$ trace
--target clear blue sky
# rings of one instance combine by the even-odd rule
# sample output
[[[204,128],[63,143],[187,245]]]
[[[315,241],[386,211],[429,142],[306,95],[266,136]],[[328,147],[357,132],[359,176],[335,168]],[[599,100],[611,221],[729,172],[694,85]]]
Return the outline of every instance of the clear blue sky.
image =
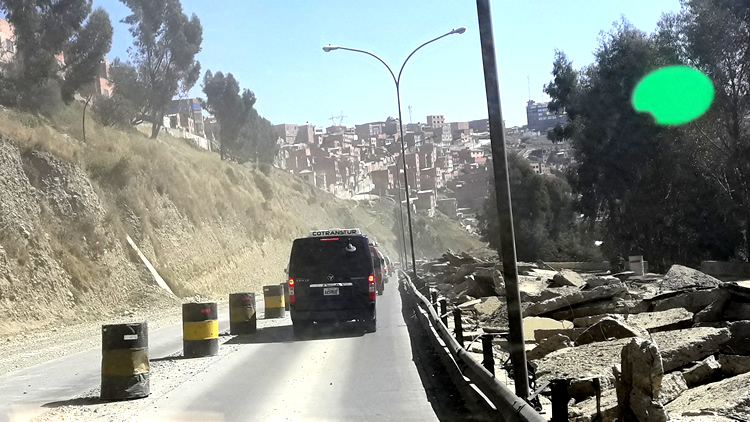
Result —
[[[413,107],[413,122],[424,121],[427,114],[444,114],[447,121],[462,121],[483,118],[487,115],[475,1],[380,0],[376,2],[341,0],[312,1],[306,0],[226,0],[222,1],[182,0],[185,12],[198,14],[204,28],[204,42],[199,56],[203,69],[233,73],[243,87],[256,92],[258,111],[274,123],[303,123],[307,121],[324,126],[330,125],[329,117],[343,113],[346,125],[385,119],[389,115],[397,115],[395,88],[386,69],[374,59],[365,55],[342,51],[322,52],[322,45],[332,44],[367,50],[379,55],[397,71],[406,56],[421,43],[460,26],[468,27],[466,34],[449,36],[420,50],[409,62],[402,78],[402,101],[404,120],[409,121],[408,105]],[[591,63],[600,31],[607,30],[623,15],[638,28],[651,32],[662,13],[679,10],[679,0],[575,0],[562,2],[549,0],[515,1],[500,0],[492,2],[492,7],[504,116],[508,126],[525,124],[525,103],[528,98],[527,75],[530,83],[531,99],[546,101],[541,87],[549,81],[554,49],[562,49],[572,58],[576,68]],[[95,6],[102,6],[109,12],[115,28],[112,50],[108,56],[125,58],[132,41],[126,25],[118,22],[130,11],[116,0],[94,0]],[[195,96],[202,95],[200,83],[190,93]]]

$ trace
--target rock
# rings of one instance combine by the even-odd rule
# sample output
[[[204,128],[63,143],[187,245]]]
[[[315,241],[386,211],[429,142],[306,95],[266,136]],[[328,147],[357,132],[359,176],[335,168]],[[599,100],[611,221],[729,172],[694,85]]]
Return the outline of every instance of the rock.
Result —
[[[701,412],[697,414],[711,414],[707,412],[744,421],[750,420],[750,372],[717,382],[711,383],[688,390],[666,406],[667,411],[672,415],[689,416]]]
[[[476,268],[476,265],[472,264],[462,264],[458,269],[454,276],[458,279],[460,279],[474,272]]]
[[[723,376],[730,377],[750,372],[750,356],[728,355],[720,354],[718,357],[718,361]]]
[[[660,283],[660,291],[680,291],[692,288],[706,289],[718,287],[722,284],[720,280],[694,269],[680,265],[672,265],[669,270]]]
[[[505,306],[505,302],[500,300],[497,296],[491,296],[489,297],[484,297],[480,299],[480,303],[474,304],[473,308],[477,313],[480,320],[484,320],[488,318],[502,306]]]
[[[538,329],[533,332],[534,340],[538,343],[545,340],[550,337],[560,334],[564,335],[569,337],[574,343],[580,335],[587,329],[585,328],[568,328],[566,329]]]
[[[623,347],[621,354],[621,370],[615,370],[615,382],[618,401],[619,420],[644,422],[653,421],[667,421],[667,415],[662,405],[658,402],[664,370],[658,346],[652,341],[641,339],[633,339]]]
[[[582,303],[591,302],[604,299],[609,299],[619,295],[627,294],[627,288],[622,284],[613,284],[611,285],[598,287],[594,289],[586,291],[582,291],[544,301],[533,305],[526,309],[523,316],[537,316],[552,312],[562,308],[568,307]]]
[[[691,388],[718,380],[721,376],[721,366],[713,356],[709,356],[709,357],[682,371],[683,376],[687,385]]]
[[[716,299],[705,308],[695,315],[694,322],[714,322],[724,320],[725,309],[731,297],[730,293],[724,289],[719,289]]]
[[[687,384],[681,372],[673,372],[665,375],[662,379],[659,395],[657,401],[663,406],[674,400],[685,391],[688,390]]]
[[[708,327],[700,327],[680,330],[660,332],[652,335],[653,340],[658,344],[661,351],[662,358],[665,371],[671,371],[702,359],[719,351],[720,347],[730,339],[730,331],[725,328],[721,329]]]
[[[645,331],[632,327],[621,321],[611,318],[605,318],[589,327],[575,340],[577,346],[597,342],[607,341],[613,339],[618,339],[634,337],[647,337]]]
[[[561,287],[566,286],[581,287],[585,284],[585,280],[576,272],[567,270],[562,271],[557,273],[553,278],[553,280],[549,287]]]
[[[568,347],[572,347],[573,343],[570,338],[561,334],[556,334],[542,341],[535,347],[531,350],[527,352],[527,359],[534,360],[542,358],[552,352]]]
[[[745,302],[731,301],[724,310],[723,315],[723,319],[730,321],[738,321],[745,320],[750,318],[750,303]],[[713,320],[718,321],[719,319]]]
[[[543,358],[536,361],[536,369],[537,383],[541,384],[554,379],[565,379],[580,380],[594,378],[599,378],[602,384],[612,384],[613,380],[612,367],[620,362],[622,348],[631,339],[622,339],[606,342],[601,342],[561,349],[551,353]],[[590,387],[590,394],[583,392],[575,397],[580,401],[594,394],[593,386]],[[569,387],[569,392],[573,391]]]
[[[544,330],[555,329],[567,329],[572,328],[573,324],[568,321],[558,321],[550,318],[534,317],[525,317],[523,320],[523,324],[524,338],[527,340],[536,340],[536,332]]]
[[[725,293],[722,289],[716,288],[716,289],[676,293],[668,293],[655,296],[649,300],[652,304],[652,311],[662,311],[675,308],[684,308],[690,312],[697,313],[704,309],[723,296]]]
[[[453,288],[453,293],[457,296],[462,296],[485,297],[495,295],[495,291],[493,286],[489,286],[485,283],[480,283],[474,279],[473,275],[468,275],[464,281]]]
[[[739,321],[735,322],[732,322],[727,325],[730,333],[730,339],[720,347],[720,351],[726,354],[745,355],[750,354],[750,341],[747,340],[750,338],[750,321]]]
[[[605,318],[620,317],[617,315],[601,314],[603,315],[596,315],[574,318],[573,321],[574,327],[581,328],[585,328],[590,326],[600,321]]]
[[[656,312],[647,312],[623,316],[624,320],[630,325],[643,329],[651,333],[679,329],[690,328],[692,324],[693,313],[690,312],[683,308],[675,308],[664,311]]]
[[[560,319],[572,320],[576,318],[604,314],[632,314],[644,312],[648,310],[648,305],[645,301],[627,300],[617,297],[589,303],[585,303],[561,309],[551,314],[551,318]]]
[[[621,281],[617,277],[611,276],[596,276],[586,280],[585,283],[586,288],[591,289],[616,283],[618,283]]]
[[[458,305],[458,308],[462,309],[462,310],[470,308],[473,308],[474,305],[481,303],[481,299],[475,299],[464,302]]]

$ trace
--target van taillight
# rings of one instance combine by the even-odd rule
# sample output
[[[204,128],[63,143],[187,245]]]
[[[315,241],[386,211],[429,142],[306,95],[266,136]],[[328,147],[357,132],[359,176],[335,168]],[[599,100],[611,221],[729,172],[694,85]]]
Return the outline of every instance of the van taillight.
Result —
[[[368,278],[368,286],[369,298],[370,300],[374,300],[376,299],[376,295],[375,280],[374,274],[371,274]]]
[[[289,278],[288,282],[289,290],[289,302],[291,303],[295,303],[295,289],[294,291],[295,282],[293,278]]]

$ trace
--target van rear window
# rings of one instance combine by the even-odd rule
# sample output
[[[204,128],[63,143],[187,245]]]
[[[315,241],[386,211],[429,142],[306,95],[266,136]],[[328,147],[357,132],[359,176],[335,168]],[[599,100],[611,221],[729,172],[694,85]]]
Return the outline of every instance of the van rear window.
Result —
[[[290,264],[290,271],[313,273],[323,272],[346,273],[354,272],[361,273],[367,272],[370,267],[370,256],[366,240],[361,237],[341,237],[337,238],[307,238],[295,240],[291,253]],[[346,250],[349,243],[356,249],[352,252]]]

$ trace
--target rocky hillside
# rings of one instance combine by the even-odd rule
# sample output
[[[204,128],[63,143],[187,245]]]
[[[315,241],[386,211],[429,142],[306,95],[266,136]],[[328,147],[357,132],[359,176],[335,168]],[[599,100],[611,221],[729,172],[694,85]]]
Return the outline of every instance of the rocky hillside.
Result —
[[[0,314],[5,316],[0,323],[0,335],[77,321],[90,320],[135,307],[146,308],[181,302],[184,297],[223,297],[229,292],[241,290],[259,291],[261,285],[283,281],[291,240],[317,227],[358,227],[381,242],[387,252],[397,257],[390,203],[342,201],[276,169],[221,162],[216,154],[194,148],[186,142],[166,136],[154,141],[135,131],[125,132],[100,126],[87,119],[86,143],[82,142],[81,109],[71,106],[51,121],[5,109],[0,110]],[[446,219],[425,220],[425,239],[417,239],[417,249],[424,257],[436,252],[426,247],[436,243],[471,249],[482,244]],[[126,241],[129,235],[176,295],[162,290]]]

